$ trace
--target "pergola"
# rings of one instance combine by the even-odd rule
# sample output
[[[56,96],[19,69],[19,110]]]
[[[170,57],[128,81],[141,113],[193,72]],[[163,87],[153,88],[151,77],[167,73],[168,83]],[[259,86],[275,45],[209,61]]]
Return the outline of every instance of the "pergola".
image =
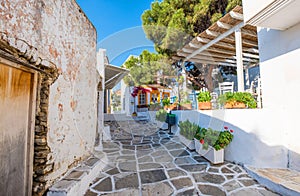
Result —
[[[232,10],[192,40],[177,52],[177,54],[172,57],[175,60],[191,61],[196,63],[205,64],[229,66],[233,66],[237,67],[238,91],[244,91],[244,68],[247,68],[258,65],[259,60],[259,56],[257,36],[257,30],[255,26],[245,24],[243,18],[243,10],[241,6],[237,6]]]

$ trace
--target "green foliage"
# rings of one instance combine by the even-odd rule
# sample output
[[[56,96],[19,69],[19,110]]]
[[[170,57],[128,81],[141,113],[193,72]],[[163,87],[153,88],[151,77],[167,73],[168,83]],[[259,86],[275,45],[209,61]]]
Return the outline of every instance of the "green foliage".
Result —
[[[233,98],[236,102],[241,102],[247,105],[249,109],[250,108],[256,108],[257,104],[256,106],[256,102],[255,100],[250,93],[246,92],[235,92]]]
[[[242,5],[242,0],[228,0],[228,3],[226,8],[226,12],[228,12],[232,9],[237,5]]]
[[[221,131],[214,130],[210,128],[200,128],[196,133],[194,137],[202,143],[203,147],[203,149],[207,150],[209,146],[211,146],[216,149],[214,150],[219,150],[224,148],[229,145],[229,144],[233,139],[233,133],[232,135],[233,130],[228,131],[228,127],[224,127],[225,130]]]
[[[179,122],[180,134],[186,138],[186,139],[193,140],[195,134],[199,131],[200,127],[197,124],[193,123],[192,123],[188,120],[184,121],[181,121]]]
[[[160,1],[154,1],[151,5],[151,9],[145,11],[142,15],[143,28],[148,39],[154,42],[156,51],[161,54],[165,54],[169,56],[173,54],[187,42],[210,26],[214,22],[224,14],[226,8],[227,12],[238,4],[241,5],[241,0],[190,0],[186,1],[178,0],[164,0]]]
[[[230,92],[225,92],[227,93],[221,94],[218,98],[218,102],[223,105],[227,102],[235,101],[234,100],[234,93]]]
[[[197,99],[198,97],[198,102],[207,102],[211,101],[211,95],[209,91],[203,91],[199,93]]]
[[[191,100],[189,99],[185,99],[181,101],[180,104],[187,104],[191,103]]]
[[[165,122],[166,120],[167,115],[167,111],[163,110],[165,109],[161,109],[157,111],[156,114],[156,120],[160,121],[161,122]]]
[[[246,92],[228,92],[224,94],[223,94],[218,97],[218,101],[219,103],[224,105],[226,103],[230,103],[239,102],[243,103],[249,108],[256,108],[257,106],[256,100],[253,97],[250,93]]]
[[[170,106],[171,105],[170,100],[169,98],[166,98],[162,100],[163,107],[164,106]]]
[[[130,70],[130,74],[124,77],[124,81],[128,86],[131,81],[132,81],[134,86],[138,86],[146,84],[152,84],[157,82],[157,78],[161,77],[161,75],[174,76],[175,78],[175,70],[172,69],[170,60],[169,60],[165,57],[162,55],[154,53],[152,53],[146,50],[144,50],[138,57],[136,56],[132,56],[121,66],[123,67]],[[165,81],[161,81],[162,83]]]

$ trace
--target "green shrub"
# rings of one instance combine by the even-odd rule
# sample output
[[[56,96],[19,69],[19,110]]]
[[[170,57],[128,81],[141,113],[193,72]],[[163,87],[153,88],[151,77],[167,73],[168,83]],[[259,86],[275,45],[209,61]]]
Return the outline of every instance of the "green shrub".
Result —
[[[203,149],[208,149],[208,146],[211,146],[216,149],[214,150],[219,150],[224,148],[229,145],[233,138],[233,130],[229,130],[228,127],[224,127],[224,129],[225,130],[221,131],[214,130],[210,128],[200,128],[195,135],[195,139],[199,140],[202,145],[203,145]]]
[[[193,123],[192,123],[188,120],[185,121],[181,121],[179,122],[180,134],[186,138],[186,139],[193,140],[194,136],[200,128],[197,124]]]
[[[198,102],[210,102],[212,98],[210,92],[208,91],[203,91],[199,93],[197,98],[198,100]]]
[[[166,121],[167,111],[166,111],[163,109],[159,109],[156,113],[156,120],[160,121],[161,122],[165,122]]]

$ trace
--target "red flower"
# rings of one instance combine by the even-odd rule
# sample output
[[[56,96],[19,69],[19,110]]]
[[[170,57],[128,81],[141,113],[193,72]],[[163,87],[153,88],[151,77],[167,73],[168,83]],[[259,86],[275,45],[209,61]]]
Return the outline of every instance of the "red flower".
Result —
[[[229,128],[227,126],[223,126],[225,127],[223,128],[227,130]]]
[[[204,139],[200,139],[200,143],[203,144],[204,144]]]
[[[233,133],[235,131],[231,129],[230,132]]]

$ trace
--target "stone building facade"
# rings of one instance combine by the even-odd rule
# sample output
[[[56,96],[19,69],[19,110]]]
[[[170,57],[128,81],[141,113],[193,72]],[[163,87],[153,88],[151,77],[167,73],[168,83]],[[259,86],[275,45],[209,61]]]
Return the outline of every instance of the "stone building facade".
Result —
[[[100,78],[96,68],[97,61],[96,52],[96,30],[78,5],[75,0],[58,0],[54,1],[34,0],[20,0],[16,1],[2,0],[0,4],[0,49],[3,59],[17,62],[15,66],[32,70],[36,77],[32,85],[37,93],[32,97],[35,107],[31,107],[35,120],[29,122],[34,122],[35,126],[30,128],[33,132],[34,147],[29,145],[29,154],[33,154],[32,162],[26,163],[32,176],[32,195],[43,195],[47,189],[51,185],[71,167],[91,154],[94,147],[97,128],[97,88]],[[9,126],[3,123],[2,132],[7,131]],[[5,92],[0,97],[6,97]]]

